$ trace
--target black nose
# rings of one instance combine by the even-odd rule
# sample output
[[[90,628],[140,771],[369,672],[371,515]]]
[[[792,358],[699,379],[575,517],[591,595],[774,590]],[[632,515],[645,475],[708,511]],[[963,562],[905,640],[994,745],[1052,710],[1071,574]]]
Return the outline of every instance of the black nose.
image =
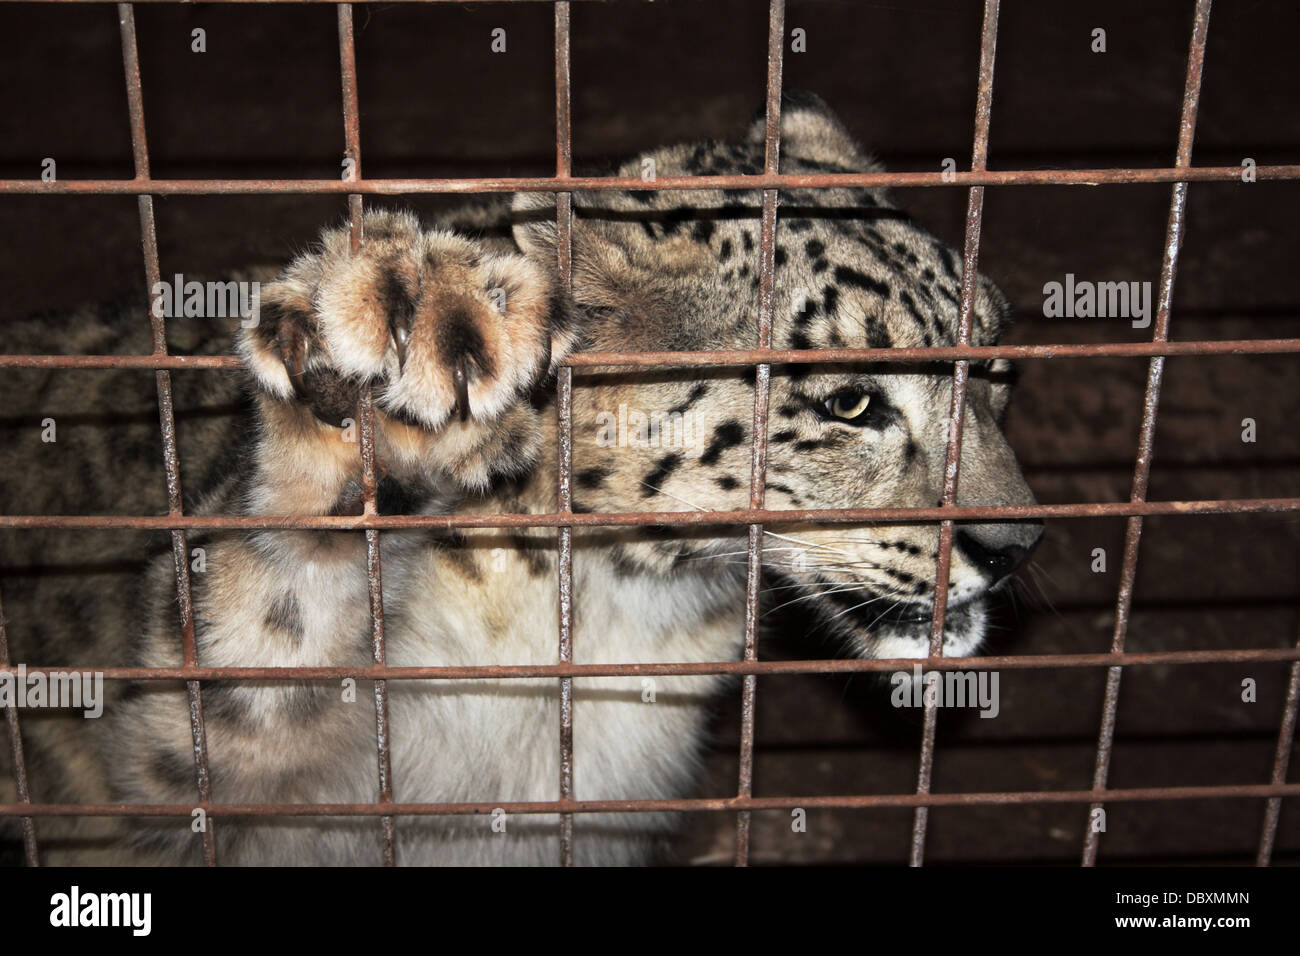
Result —
[[[1011,543],[992,546],[980,541],[976,536],[965,530],[957,530],[954,539],[954,543],[974,565],[986,571],[995,582],[1013,572],[1029,555],[1037,543],[1037,537],[1029,547]]]

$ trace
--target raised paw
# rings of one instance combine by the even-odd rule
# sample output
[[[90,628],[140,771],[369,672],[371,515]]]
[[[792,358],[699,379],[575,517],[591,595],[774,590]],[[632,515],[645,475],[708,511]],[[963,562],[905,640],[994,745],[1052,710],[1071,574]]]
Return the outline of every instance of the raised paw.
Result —
[[[477,242],[447,231],[423,231],[413,214],[378,212],[366,216],[362,248],[353,253],[346,230],[326,231],[319,249],[294,261],[278,280],[263,290],[259,325],[245,332],[239,348],[262,388],[279,398],[299,398],[324,423],[339,426],[354,415],[360,386],[372,384],[378,409],[405,423],[438,430],[452,420],[491,423],[524,397],[574,344],[549,274],[524,255],[489,251]]]

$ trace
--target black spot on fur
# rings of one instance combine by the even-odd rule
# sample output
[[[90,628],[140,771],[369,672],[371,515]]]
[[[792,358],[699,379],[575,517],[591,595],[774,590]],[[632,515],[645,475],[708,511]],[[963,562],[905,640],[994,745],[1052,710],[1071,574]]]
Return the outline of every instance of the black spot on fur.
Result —
[[[733,250],[733,245],[731,239],[724,239],[720,247],[719,254],[720,261],[724,263],[730,260]]]
[[[600,488],[613,471],[603,467],[595,467],[579,471],[576,475],[578,486],[588,489],[595,489]]]
[[[386,475],[378,483],[376,491],[376,507],[381,515],[416,514],[427,497],[423,490]]]
[[[660,487],[672,474],[682,462],[682,454],[672,453],[661,458],[656,464],[655,468],[643,478],[644,486],[641,493],[643,498],[652,496],[659,493]]]
[[[739,486],[738,481],[733,477],[729,475],[722,475],[715,478],[715,483],[721,488],[728,491],[733,490]]]
[[[731,420],[720,425],[716,428],[708,446],[700,459],[701,464],[708,466],[716,464],[723,452],[729,448],[739,445],[745,440],[745,428],[737,421]]]
[[[643,573],[644,569],[628,555],[627,551],[619,544],[613,544],[606,553],[611,563],[615,577],[622,579],[628,578]]]
[[[150,770],[154,778],[170,790],[193,791],[196,785],[195,763],[192,756],[165,749],[160,749],[154,753],[150,761]]]
[[[886,328],[882,323],[872,321],[867,324],[866,331],[866,339],[867,347],[872,348],[890,348],[893,344]]]
[[[835,286],[827,285],[824,290],[823,309],[828,316],[834,315],[837,310],[839,291]]]
[[[439,561],[459,570],[464,577],[472,581],[480,581],[483,577],[483,572],[464,534],[455,531],[438,541],[439,546],[437,552]]]
[[[708,392],[708,385],[705,383],[696,383],[692,388],[686,399],[674,406],[669,410],[669,414],[683,414]]]
[[[273,601],[264,618],[263,624],[269,629],[285,632],[291,636],[295,644],[300,643],[304,635],[301,607],[295,594],[291,591],[284,591]]]
[[[769,442],[778,444],[787,443],[796,440],[798,436],[798,432],[794,430],[783,430],[772,435]]]
[[[237,724],[248,723],[252,712],[252,703],[249,688],[232,681],[214,681],[202,683],[202,700],[205,718]]]
[[[837,266],[834,272],[835,280],[841,284],[869,291],[887,300],[891,295],[890,287],[884,283],[872,278],[857,270],[846,266]]]
[[[539,541],[533,539],[521,533],[511,533],[507,537],[513,552],[523,559],[527,565],[528,573],[533,577],[540,577],[548,573],[550,569],[550,561],[544,545]]]
[[[810,259],[820,259],[823,255],[825,251],[825,247],[823,243],[816,239],[810,239],[805,246],[805,252]]]
[[[281,709],[293,721],[300,724],[310,724],[320,718],[329,694],[333,692],[333,687],[327,687],[315,682],[305,682],[292,685],[284,690],[281,696]]]
[[[630,190],[625,193],[629,198],[644,205],[653,205],[654,201],[654,191],[648,190]]]
[[[711,238],[715,230],[715,224],[710,220],[702,219],[697,221],[692,231],[692,238],[699,242],[707,243]]]
[[[937,242],[935,247],[945,272],[949,278],[960,283],[959,261],[953,251],[946,246]]]

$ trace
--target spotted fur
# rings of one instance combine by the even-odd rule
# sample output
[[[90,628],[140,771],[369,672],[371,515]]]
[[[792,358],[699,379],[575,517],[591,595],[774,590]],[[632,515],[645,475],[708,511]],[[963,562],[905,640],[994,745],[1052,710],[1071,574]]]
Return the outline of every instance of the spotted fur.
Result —
[[[569,351],[741,349],[756,345],[761,197],[754,190],[638,191],[575,194],[571,298],[557,290],[554,197],[536,193],[467,210],[427,229],[409,214],[369,213],[359,253],[334,229],[263,290],[262,323],[237,337],[246,375],[176,382],[186,486],[210,489],[191,506],[200,513],[349,514],[361,508],[357,396],[373,388],[381,513],[547,513],[556,509],[554,370]],[[795,349],[948,345],[956,341],[961,261],[876,189],[785,190],[775,233],[775,346]],[[632,370],[602,366],[573,373],[573,511],[727,511],[749,505],[755,373],[735,368]],[[765,505],[772,509],[927,506],[939,501],[951,388],[950,365],[819,365],[773,367]],[[537,528],[382,534],[387,660],[392,665],[543,664],[557,660],[555,532]],[[192,537],[206,564],[191,575],[198,658],[204,665],[364,667],[372,657],[364,539],[360,533],[260,531]],[[743,648],[745,527],[578,528],[573,535],[575,660],[581,663],[738,660]],[[399,802],[548,800],[558,796],[558,697],[554,680],[389,681],[394,796]],[[214,798],[219,802],[364,802],[376,799],[374,695],[369,684],[212,682],[202,686]],[[782,600],[798,600],[855,655],[917,658],[926,654],[938,532],[934,526],[811,524],[794,519],[764,528],[764,564]],[[37,799],[172,803],[195,799],[188,705],[181,685],[146,682],[120,687],[96,726],[42,716],[25,722]],[[575,795],[581,799],[687,796],[719,677],[579,678],[575,683]],[[170,666],[181,662],[169,553],[150,564],[134,604],[106,600],[103,582],[72,574],[11,588],[5,596],[16,660]],[[7,501],[39,511],[106,510],[64,493],[48,477],[69,466],[63,446],[38,447],[27,430],[41,414],[147,395],[149,379],[107,372],[102,390],[62,388],[48,372],[7,379],[6,405],[31,409],[3,466]],[[251,820],[215,818],[217,852],[226,863],[376,863],[380,833],[375,819]],[[399,818],[397,856],[401,863],[554,863],[556,819],[514,815],[500,834],[485,816]],[[974,653],[983,638],[986,595],[1036,543],[1038,526],[1012,523],[962,526],[950,569],[945,653]],[[1004,362],[973,367],[966,412],[959,503],[1022,504],[1033,501],[998,426],[1010,392]],[[198,861],[190,818],[39,824],[50,861]],[[858,172],[877,169],[819,100],[797,96],[785,104],[782,172]],[[654,151],[625,165],[623,176],[759,173],[764,147],[758,127],[738,142],[691,144]],[[578,815],[576,856],[586,863],[643,862],[670,824],[664,815]],[[158,453],[144,419],[128,447],[101,446],[120,481],[111,511],[157,511]],[[32,569],[49,560],[130,563],[125,539],[77,552],[7,539],[9,566]],[[1007,322],[1007,301],[983,276],[976,285],[971,341],[994,343]],[[126,328],[143,318],[128,311],[77,318],[69,351],[112,348],[94,328]],[[184,345],[197,353],[226,347],[226,332],[209,329]],[[36,350],[48,350],[49,321],[24,326]],[[238,407],[242,381],[245,415],[203,417],[204,409]],[[863,406],[851,423],[833,410]]]

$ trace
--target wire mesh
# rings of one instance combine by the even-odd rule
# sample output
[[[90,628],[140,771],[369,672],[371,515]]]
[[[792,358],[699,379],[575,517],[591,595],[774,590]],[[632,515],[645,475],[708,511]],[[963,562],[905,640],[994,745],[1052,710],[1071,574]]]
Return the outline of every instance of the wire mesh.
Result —
[[[163,320],[154,309],[151,355],[0,355],[0,368],[135,368],[155,371],[168,497],[167,515],[0,515],[0,529],[152,529],[171,533],[183,663],[180,667],[106,667],[93,670],[112,680],[185,681],[195,768],[196,805],[79,805],[32,803],[16,706],[4,709],[19,803],[0,806],[0,815],[21,819],[26,862],[38,864],[36,820],[45,817],[190,817],[197,806],[208,818],[201,835],[204,862],[216,865],[215,819],[261,816],[378,817],[384,864],[397,860],[395,820],[404,816],[510,813],[559,815],[559,863],[574,863],[574,814],[612,812],[735,812],[735,864],[748,865],[753,811],[797,808],[913,808],[910,863],[923,864],[930,807],[1075,803],[1095,811],[1107,803],[1166,800],[1265,799],[1256,863],[1271,862],[1283,797],[1300,795],[1300,785],[1285,783],[1300,701],[1300,647],[1131,653],[1125,645],[1145,516],[1300,512],[1300,498],[1234,498],[1150,502],[1147,497],[1164,360],[1173,355],[1259,355],[1300,353],[1300,338],[1170,342],[1172,299],[1190,182],[1238,181],[1239,167],[1193,167],[1191,157],[1212,0],[1195,2],[1175,163],[1172,167],[1071,170],[987,170],[999,0],[984,2],[970,170],[953,173],[783,174],[779,172],[785,0],[769,0],[764,165],[762,174],[640,178],[574,176],[572,169],[570,2],[537,0],[554,6],[556,160],[554,177],[367,180],[362,176],[358,91],[352,3],[337,3],[345,156],[352,162],[345,180],[165,180],[151,178],[133,4],[117,4],[135,170],[133,180],[0,180],[0,195],[137,195],[146,279],[151,290],[160,276],[152,197],[169,195],[346,194],[354,251],[361,245],[365,195],[542,191],[556,193],[558,287],[572,290],[573,193],[612,190],[748,189],[762,191],[757,339],[753,350],[573,354],[561,362],[557,377],[557,508],[554,514],[379,515],[377,507],[373,397],[365,390],[359,403],[364,513],[356,516],[191,516],[183,512],[170,376],[172,370],[234,368],[235,356],[169,356]],[[932,793],[938,706],[927,698],[915,792],[899,794],[759,797],[753,795],[755,703],[759,675],[885,673],[916,663],[912,660],[759,660],[757,636],[763,524],[796,519],[813,522],[938,522],[940,533],[935,580],[947,578],[956,521],[1120,517],[1128,520],[1110,653],[943,657],[947,589],[936,586],[926,671],[984,668],[1107,668],[1107,679],[1091,789]],[[947,347],[870,349],[781,350],[772,348],[775,283],[775,241],[781,189],[846,187],[967,188],[958,343]],[[1150,342],[976,347],[969,345],[985,187],[1093,184],[1172,183],[1155,328]],[[936,507],[772,510],[764,502],[770,369],[780,363],[906,362],[920,360],[954,363],[942,499]],[[572,491],[573,370],[594,366],[627,368],[745,366],[755,368],[749,507],[731,511],[574,513]],[[1106,356],[1150,359],[1130,500],[1026,506],[959,506],[957,496],[969,362],[1000,358],[1045,360]],[[372,667],[204,667],[197,656],[185,544],[189,530],[329,529],[365,532]],[[554,528],[557,534],[558,644],[555,664],[397,667],[386,664],[380,533],[388,529]],[[739,661],[639,664],[576,664],[572,529],[651,525],[683,528],[698,524],[746,526],[748,533],[743,655]],[[377,800],[358,804],[232,804],[213,802],[202,708],[202,683],[214,680],[294,681],[347,678],[373,680],[376,712]],[[510,677],[557,681],[559,701],[557,800],[524,802],[399,803],[394,800],[387,681]],[[735,797],[644,800],[579,800],[575,788],[573,680],[583,677],[729,674],[742,677],[739,775]],[[1124,667],[1249,662],[1291,662],[1290,679],[1268,784],[1108,789],[1107,782]],[[1300,165],[1257,166],[1260,181],[1300,179]],[[1087,827],[1081,863],[1095,864],[1101,835]],[[0,673],[13,672],[0,612]],[[30,665],[28,675],[57,669]]]

